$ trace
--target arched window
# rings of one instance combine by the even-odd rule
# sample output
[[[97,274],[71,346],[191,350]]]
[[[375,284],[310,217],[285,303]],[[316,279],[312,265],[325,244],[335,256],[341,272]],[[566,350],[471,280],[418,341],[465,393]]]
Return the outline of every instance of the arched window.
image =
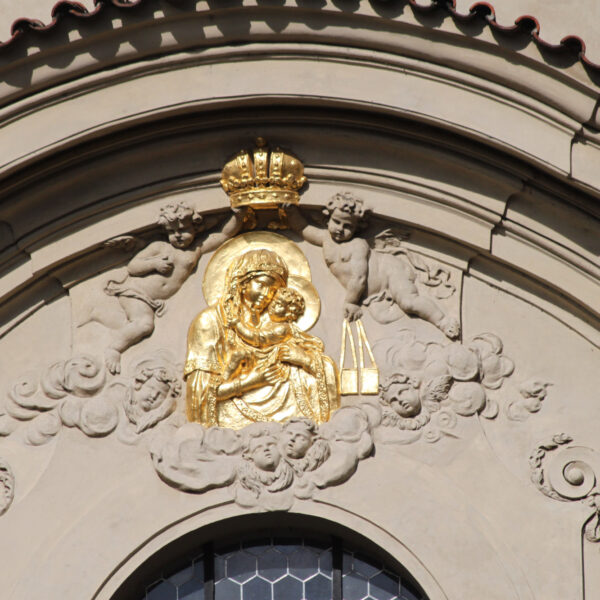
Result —
[[[186,562],[162,571],[153,581],[148,581],[139,600],[428,600],[408,574],[402,574],[379,558],[349,545],[338,537],[305,535],[274,535],[266,537],[247,537],[235,541],[206,543],[195,556],[188,557]]]

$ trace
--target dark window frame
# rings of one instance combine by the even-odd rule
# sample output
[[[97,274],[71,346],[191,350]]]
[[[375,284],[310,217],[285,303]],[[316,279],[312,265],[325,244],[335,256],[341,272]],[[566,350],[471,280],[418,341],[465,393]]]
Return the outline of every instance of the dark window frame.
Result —
[[[355,552],[383,565],[386,570],[399,576],[403,585],[409,588],[418,597],[427,600],[427,596],[415,579],[396,559],[375,543],[356,532],[334,522],[316,517],[286,513],[263,513],[236,517],[213,523],[187,534],[168,544],[149,558],[128,577],[110,600],[143,600],[147,590],[152,588],[158,574],[166,578],[187,567],[193,559],[202,556],[204,572],[204,600],[215,600],[215,580],[214,557],[215,541],[234,540],[271,537],[283,537],[311,539],[316,537],[322,539],[326,538],[331,542],[332,554],[332,600],[343,600],[343,563],[344,551]]]

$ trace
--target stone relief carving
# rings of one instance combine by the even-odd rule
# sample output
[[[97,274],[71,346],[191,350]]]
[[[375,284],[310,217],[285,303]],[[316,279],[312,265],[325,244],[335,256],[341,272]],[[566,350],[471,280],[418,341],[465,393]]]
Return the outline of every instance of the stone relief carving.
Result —
[[[237,211],[218,230],[198,235],[214,224],[184,203],[164,205],[158,220],[169,238],[146,245],[130,235],[112,239],[106,244],[135,252],[120,278],[113,272],[103,286],[105,303],[99,303],[77,326],[96,321],[111,332],[102,357],[84,354],[54,363],[40,374],[33,371],[16,380],[6,395],[0,413],[0,436],[16,435],[26,444],[39,445],[52,441],[64,426],[78,429],[91,438],[116,433],[119,441],[130,444],[146,441],[156,471],[170,486],[196,493],[226,486],[239,506],[288,510],[296,498],[311,498],[321,489],[344,482],[371,453],[381,432],[392,433],[397,443],[432,442],[455,435],[460,418],[497,418],[501,402],[508,419],[521,420],[540,409],[549,384],[536,379],[526,380],[508,401],[497,393],[515,369],[499,337],[489,332],[476,335],[467,343],[459,342],[460,324],[443,302],[456,295],[457,275],[406,247],[407,233],[385,228],[369,238],[358,235],[366,227],[369,211],[363,202],[348,192],[335,194],[326,206],[327,228],[309,225],[296,206],[305,178],[300,160],[279,150],[269,153],[262,141],[252,155],[243,152],[224,167],[221,182]],[[347,333],[355,355],[351,322],[358,335],[359,356],[354,358],[350,386],[340,385],[337,366],[324,352],[324,342],[306,332],[319,317],[320,297],[311,282],[310,265],[299,247],[285,237],[260,230],[234,237],[242,227],[257,224],[256,210],[278,210],[279,228],[288,224],[310,243],[322,247],[325,264],[345,289],[342,341]],[[215,251],[204,274],[203,289],[208,308],[200,312],[190,327],[185,368],[177,365],[167,350],[140,357],[121,375],[121,354],[153,333],[156,320],[196,267],[202,254]],[[340,392],[355,397],[340,409]],[[372,364],[364,365],[365,348]],[[370,402],[360,397],[378,393]],[[183,377],[187,394],[183,403]]]
[[[563,502],[574,501],[581,501],[593,509],[592,515],[585,521],[584,530],[585,538],[591,542],[600,542],[600,490],[597,479],[596,472],[600,472],[600,456],[590,448],[569,445],[573,440],[570,436],[560,433],[552,437],[551,441],[538,445],[529,458],[531,473],[531,480],[542,493],[549,497]]]
[[[2,435],[7,436],[17,432],[21,434],[24,442],[31,445],[41,445],[47,443],[57,435],[63,426],[76,427],[90,437],[101,437],[112,433],[120,422],[124,426],[131,423],[135,434],[139,434],[169,416],[174,410],[177,398],[181,395],[181,374],[165,352],[152,356],[146,357],[135,365],[131,377],[118,380],[106,385],[106,372],[101,359],[89,356],[80,356],[54,363],[39,376],[35,373],[29,373],[18,379],[6,395],[4,405],[5,414],[0,417]]]
[[[328,218],[326,230],[308,223],[296,206],[287,208],[290,227],[300,233],[307,242],[323,247],[323,256],[327,266],[346,290],[344,312],[344,317],[351,321],[361,318],[363,306],[368,306],[374,318],[381,323],[390,323],[398,318],[397,308],[408,314],[421,318],[433,324],[452,340],[460,335],[460,326],[457,319],[445,313],[432,298],[419,294],[415,282],[416,277],[415,268],[427,275],[426,279],[435,287],[441,285],[450,295],[453,291],[451,286],[444,288],[440,269],[432,274],[422,260],[417,260],[416,255],[403,250],[399,240],[389,230],[375,239],[376,243],[371,244],[364,238],[356,235],[366,227],[369,211],[362,200],[348,192],[335,194],[327,203],[324,213]]]
[[[331,359],[324,354],[321,340],[301,330],[295,323],[303,314],[305,302],[303,296],[289,288],[290,270],[285,260],[273,250],[259,248],[247,251],[230,262],[225,275],[223,293],[216,302],[200,313],[193,321],[188,336],[188,352],[185,370],[187,382],[187,414],[190,421],[200,422],[207,426],[223,426],[238,429],[253,422],[272,421],[282,422],[293,416],[306,416],[320,423],[328,420],[332,411],[339,407],[339,388],[337,368]]]
[[[353,474],[359,461],[369,456],[373,449],[372,426],[367,412],[359,407],[344,407],[335,412],[329,422],[319,425],[305,417],[294,417],[285,423],[269,422],[251,424],[239,431],[225,428],[206,428],[194,423],[165,426],[154,439],[151,449],[153,463],[161,478],[174,487],[191,492],[203,492],[210,489],[227,486],[237,503],[246,507],[259,506],[267,510],[286,510],[291,507],[295,498],[311,498],[316,490],[342,483]]]
[[[136,434],[140,434],[168,417],[176,408],[177,400],[181,395],[182,388],[180,374],[180,370],[164,352],[158,355],[141,360],[134,366],[132,378],[125,382],[114,382],[107,388],[107,395],[113,397],[123,409]]]
[[[23,431],[25,441],[32,445],[41,445],[51,440],[60,430],[63,423],[69,426],[78,425],[87,435],[100,435],[107,428],[99,422],[106,409],[93,398],[105,385],[105,373],[101,362],[87,354],[56,362],[43,372],[41,376],[34,372],[29,372],[16,381],[6,395],[4,402],[4,409],[6,413],[2,418],[1,435],[9,435],[19,428],[19,422],[27,422]],[[77,417],[71,407],[78,407]]]
[[[377,336],[372,370],[381,369],[378,399],[339,408],[339,395],[328,393],[330,421],[315,416],[321,412],[296,410],[270,422],[270,418],[245,419],[238,431],[217,426],[219,421],[187,422],[182,402],[182,370],[166,352],[140,357],[122,377],[101,357],[82,355],[54,363],[41,373],[31,372],[18,379],[8,391],[0,421],[0,435],[18,434],[25,444],[40,445],[51,441],[63,427],[75,427],[90,437],[103,437],[116,431],[121,442],[130,444],[147,439],[154,466],[162,479],[180,489],[196,493],[227,486],[238,505],[272,510],[289,509],[295,498],[311,498],[320,489],[343,482],[372,451],[378,430],[395,430],[399,443],[430,442],[453,436],[459,419],[478,415],[491,420],[498,415],[498,399],[493,395],[514,370],[514,362],[504,354],[502,341],[492,333],[479,334],[465,344],[447,339],[453,331],[444,330],[436,302],[414,291],[417,277],[443,300],[456,292],[448,271],[430,264],[402,247],[402,236],[386,229],[370,243],[356,235],[360,224],[353,211],[364,213],[361,202],[347,195],[336,195],[329,208],[330,224],[326,233],[320,231],[329,268],[341,282],[354,289],[345,266],[359,252],[364,269],[359,279],[366,280],[373,265],[384,268],[388,283],[400,271],[403,297],[394,295],[379,281],[375,287],[365,288],[344,314],[359,325],[369,349],[358,303],[368,307],[374,322],[393,326],[406,309],[412,316],[411,324],[426,321],[437,326],[438,338],[414,328],[395,328],[391,338]],[[296,398],[301,388],[300,403],[311,404],[319,392],[318,360],[323,348],[320,340],[301,331],[318,318],[318,296],[310,284],[308,262],[303,267],[294,253],[286,255],[283,242],[278,241],[278,255],[255,249],[240,256],[235,244],[228,251],[230,272],[219,290],[209,290],[212,298],[230,299],[217,309],[232,350],[222,362],[222,372],[206,371],[206,379],[234,386],[237,411],[244,394],[235,381],[264,355],[274,355],[274,363],[259,374],[267,379],[256,389],[282,387],[280,370],[296,368],[303,387],[288,385],[285,393]],[[155,248],[174,249],[191,255],[153,253],[152,244],[136,254],[129,264],[146,261],[153,266],[144,276],[129,268],[118,302],[136,306],[152,320],[159,311],[129,290],[151,279],[169,284],[165,299],[174,295],[194,267],[205,245],[196,242],[189,222],[195,213],[183,205],[168,205],[161,213],[172,217],[171,237],[179,236],[190,241],[156,242]],[[243,285],[269,275],[282,271],[282,285],[268,284],[260,323],[251,324],[240,309]],[[519,395],[504,406],[509,419],[520,419],[540,409],[548,384],[534,379],[522,383]],[[202,351],[218,346],[217,340],[194,347],[188,357],[189,375],[200,372]],[[229,237],[241,224],[236,214],[224,226],[229,233],[214,233],[211,244]],[[333,219],[348,205],[352,211],[339,220],[351,233],[333,235]],[[264,232],[254,232],[238,238],[261,247]],[[410,313],[407,297],[425,309]],[[174,263],[161,274],[155,262]],[[143,288],[149,299],[164,301],[148,288]],[[369,262],[372,255],[382,256],[382,262]],[[168,279],[177,270],[177,281]],[[288,269],[283,256],[293,264]],[[194,377],[186,382],[193,387]]]
[[[0,515],[4,514],[10,506],[14,498],[15,480],[10,466],[4,459],[0,458]]]
[[[105,351],[106,366],[111,374],[119,374],[121,367],[121,353],[153,333],[155,317],[160,317],[166,309],[165,301],[176,293],[194,270],[202,254],[213,251],[240,230],[244,218],[242,212],[236,210],[220,230],[209,234],[199,235],[204,229],[204,219],[196,210],[181,202],[176,204],[168,204],[162,207],[157,222],[164,230],[168,237],[168,241],[154,241],[134,255],[127,265],[125,275],[119,279],[109,279],[104,288],[105,293],[118,299],[121,311],[117,313],[106,313],[102,304],[96,305],[80,326],[92,321],[97,321],[112,329],[112,339]]]
[[[523,421],[531,414],[540,411],[542,407],[542,401],[546,398],[547,392],[547,388],[553,384],[533,378],[522,383],[519,388],[520,397],[516,397],[509,402],[507,409],[507,415],[512,420],[519,421]]]
[[[382,425],[405,432],[403,436],[406,442],[415,441],[421,437],[427,442],[436,442],[457,425],[457,418],[478,415],[487,419],[495,419],[499,412],[499,400],[504,400],[497,392],[514,371],[514,362],[504,354],[503,342],[493,333],[484,333],[474,336],[467,345],[459,342],[442,343],[418,339],[414,331],[401,329],[391,338],[381,338],[375,345],[375,352],[379,352],[383,375],[379,392],[379,401],[382,407]],[[506,416],[512,418],[515,400],[511,400],[503,405]]]
[[[398,256],[404,256],[411,266],[415,269],[417,278],[432,291],[435,296],[440,299],[446,299],[453,295],[456,291],[456,286],[452,283],[450,270],[438,264],[434,265],[430,265],[424,260],[422,256],[405,248],[404,241],[410,237],[409,233],[398,228],[388,228],[375,235],[372,241],[372,245],[377,251]]]

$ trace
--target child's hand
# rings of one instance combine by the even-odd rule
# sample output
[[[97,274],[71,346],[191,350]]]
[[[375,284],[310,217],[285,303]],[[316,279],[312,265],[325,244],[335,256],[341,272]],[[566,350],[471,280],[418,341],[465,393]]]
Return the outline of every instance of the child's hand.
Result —
[[[283,362],[287,362],[301,367],[305,366],[310,359],[306,352],[295,346],[284,345],[279,348],[279,354],[278,352],[279,359]]]
[[[359,305],[350,303],[346,303],[344,307],[344,316],[349,322],[355,321],[361,318],[362,314],[362,309]]]
[[[165,256],[157,259],[155,267],[157,272],[163,275],[169,275],[173,272],[174,264],[168,257]]]

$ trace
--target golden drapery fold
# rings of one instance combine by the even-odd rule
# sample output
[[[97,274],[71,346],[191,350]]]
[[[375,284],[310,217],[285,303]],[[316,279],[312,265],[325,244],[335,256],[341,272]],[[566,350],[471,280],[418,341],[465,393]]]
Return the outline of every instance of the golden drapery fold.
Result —
[[[323,354],[323,343],[317,338],[294,328],[293,338],[289,343],[298,345],[310,358],[309,369],[284,363],[281,377],[274,383],[266,384],[231,398],[218,400],[217,391],[223,380],[223,374],[234,351],[246,348],[254,357],[254,366],[268,365],[277,359],[278,347],[259,350],[248,346],[232,329],[226,326],[227,319],[221,304],[204,309],[192,322],[188,336],[188,353],[184,373],[187,389],[187,420],[202,423],[205,427],[218,426],[239,429],[254,422],[267,421],[283,422],[294,416],[305,416],[319,423],[329,420],[332,411],[339,408],[340,399],[338,370],[332,359]]]

